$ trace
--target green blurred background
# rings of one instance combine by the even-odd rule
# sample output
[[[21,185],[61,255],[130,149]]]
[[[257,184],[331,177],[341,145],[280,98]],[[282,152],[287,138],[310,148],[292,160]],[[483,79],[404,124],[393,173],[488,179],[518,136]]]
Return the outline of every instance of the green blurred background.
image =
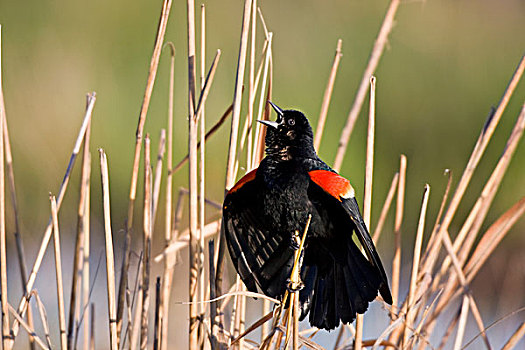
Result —
[[[23,1],[5,0],[0,2],[0,22],[2,26],[2,60],[3,84],[12,145],[24,240],[30,266],[49,213],[48,192],[57,193],[83,115],[86,92],[97,91],[97,98],[92,125],[93,183],[92,207],[95,254],[102,250],[102,240],[97,147],[106,149],[110,165],[113,226],[117,242],[121,241],[123,223],[126,213],[135,132],[162,1]],[[404,1],[399,8],[394,29],[377,71],[376,155],[372,219],[375,223],[402,153],[408,156],[406,211],[403,233],[406,248],[412,247],[424,183],[431,185],[429,226],[433,223],[446,182],[443,171],[446,167],[453,171],[456,185],[492,105],[496,106],[525,48],[525,2],[519,0]],[[388,4],[385,0],[355,1],[306,1],[267,1],[260,4],[269,29],[274,33],[273,56],[274,71],[273,101],[284,108],[297,108],[306,113],[315,126],[338,38],[343,39],[343,52],[320,154],[329,164],[333,161],[338,140]],[[474,281],[474,292],[482,301],[489,321],[525,304],[525,222],[522,218],[510,232],[482,272],[484,278]],[[207,1],[207,61],[209,65],[217,48],[223,51],[207,106],[207,126],[214,124],[232,100],[243,4],[238,1]],[[176,47],[175,124],[174,163],[186,154],[187,125],[186,2],[174,1],[166,36]],[[482,160],[450,231],[453,236],[476,199],[502,151],[525,97],[525,83],[521,81]],[[518,148],[484,226],[488,225],[525,194],[525,146],[523,141]],[[208,197],[217,201],[222,200],[229,128],[224,126],[208,143],[206,172]],[[151,133],[152,149],[156,150],[160,129],[166,126],[169,56],[164,50],[145,130]],[[367,103],[357,122],[341,172],[350,179],[362,199]],[[60,216],[66,253],[73,247],[78,179],[74,179]],[[385,260],[390,262],[393,243],[391,219],[378,246]],[[12,295],[19,295],[18,269],[12,260],[10,275]],[[175,175],[175,186],[187,186],[187,167]],[[182,264],[175,277],[185,281],[187,269]],[[495,331],[507,335],[514,327],[502,325]],[[186,287],[176,292],[175,300],[185,300]],[[9,258],[14,259],[14,243],[9,236]],[[180,345],[187,340],[182,334],[174,339]],[[156,226],[159,242],[163,227]],[[43,288],[40,276],[36,286]],[[407,282],[409,269],[402,279]],[[262,38],[259,24],[259,44]]]

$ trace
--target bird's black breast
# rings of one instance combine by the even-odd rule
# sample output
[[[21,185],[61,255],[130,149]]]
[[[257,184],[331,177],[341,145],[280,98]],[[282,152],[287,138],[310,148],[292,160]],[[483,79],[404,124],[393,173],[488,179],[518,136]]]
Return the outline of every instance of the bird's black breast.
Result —
[[[261,197],[260,199],[263,204],[262,211],[266,221],[272,224],[276,230],[283,234],[291,235],[297,230],[301,232],[303,231],[309,215],[312,211],[312,206],[308,198],[308,194],[309,178],[308,174],[298,162],[283,162],[276,164],[263,161],[259,168],[258,175],[261,186]]]

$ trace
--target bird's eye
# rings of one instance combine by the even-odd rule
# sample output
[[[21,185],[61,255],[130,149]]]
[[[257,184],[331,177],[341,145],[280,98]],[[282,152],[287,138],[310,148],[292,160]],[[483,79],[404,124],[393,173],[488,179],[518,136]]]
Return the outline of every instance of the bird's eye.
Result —
[[[288,125],[292,126],[295,125],[295,119],[290,119],[287,121]]]

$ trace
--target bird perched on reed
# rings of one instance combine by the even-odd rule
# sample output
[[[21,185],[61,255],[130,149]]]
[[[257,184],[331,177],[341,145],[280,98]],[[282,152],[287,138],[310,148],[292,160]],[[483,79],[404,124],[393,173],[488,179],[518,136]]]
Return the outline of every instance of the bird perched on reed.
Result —
[[[277,121],[259,121],[268,127],[265,141],[266,155],[258,167],[245,175],[230,189],[224,200],[222,228],[234,266],[248,290],[262,293],[275,298],[282,298],[286,290],[294,262],[294,252],[298,247],[295,237],[295,232],[303,232],[310,214],[312,218],[305,241],[301,277],[304,286],[299,293],[302,320],[309,312],[309,321],[312,326],[329,330],[336,328],[339,324],[352,322],[358,313],[363,314],[379,293],[385,302],[392,304],[392,299],[385,271],[362,217],[350,182],[332,169],[318,157],[314,148],[312,128],[304,114],[295,110],[283,110],[270,102],[277,114]],[[355,233],[366,255],[362,253],[351,237]]]

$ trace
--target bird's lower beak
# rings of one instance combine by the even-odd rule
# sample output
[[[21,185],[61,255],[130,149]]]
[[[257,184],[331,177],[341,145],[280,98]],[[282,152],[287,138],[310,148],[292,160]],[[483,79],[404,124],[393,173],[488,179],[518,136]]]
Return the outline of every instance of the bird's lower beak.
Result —
[[[260,123],[273,128],[277,129],[279,125],[279,123],[277,122],[266,120],[256,120]]]

